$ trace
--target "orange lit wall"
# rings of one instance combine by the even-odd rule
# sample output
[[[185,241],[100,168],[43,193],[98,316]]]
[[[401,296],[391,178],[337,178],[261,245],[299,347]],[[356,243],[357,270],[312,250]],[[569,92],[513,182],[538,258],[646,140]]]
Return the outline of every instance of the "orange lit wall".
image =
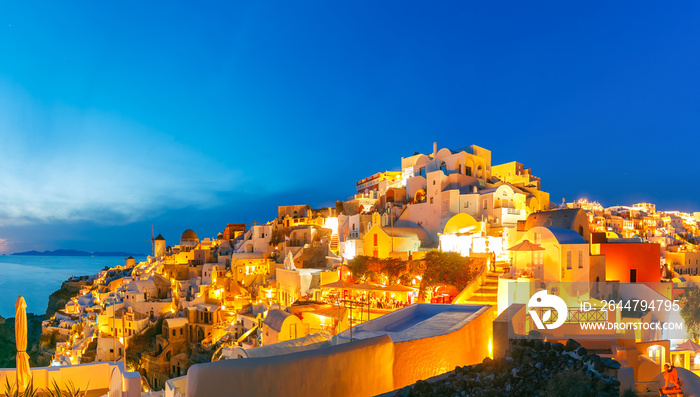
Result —
[[[630,269],[637,269],[637,282],[660,282],[660,244],[652,243],[602,243],[600,246],[600,254],[605,255],[606,269],[606,280],[611,281],[630,282]]]
[[[398,389],[422,380],[454,370],[455,366],[471,365],[481,363],[485,357],[489,356],[489,342],[493,337],[493,322],[497,316],[496,306],[490,306],[467,324],[461,328],[438,336],[427,338],[419,338],[404,342],[398,342],[394,344],[395,352],[393,366],[394,389]]]

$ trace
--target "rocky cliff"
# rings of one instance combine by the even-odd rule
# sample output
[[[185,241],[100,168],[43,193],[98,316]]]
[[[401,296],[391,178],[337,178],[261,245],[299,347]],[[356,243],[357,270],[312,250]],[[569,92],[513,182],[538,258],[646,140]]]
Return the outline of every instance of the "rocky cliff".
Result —
[[[575,341],[570,339],[566,344],[544,342],[538,339],[522,339],[512,341],[505,358],[496,360],[486,359],[480,364],[472,366],[458,367],[453,371],[428,381],[419,381],[398,391],[395,395],[399,397],[420,396],[521,396],[528,397],[565,395],[571,397],[618,396],[620,383],[615,377],[620,364],[610,358],[603,358],[595,354],[590,354]]]

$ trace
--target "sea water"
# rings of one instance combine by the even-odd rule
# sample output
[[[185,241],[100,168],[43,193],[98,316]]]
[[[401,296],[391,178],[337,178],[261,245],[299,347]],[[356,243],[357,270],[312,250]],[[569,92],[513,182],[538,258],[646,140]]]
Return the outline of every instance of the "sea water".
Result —
[[[61,287],[62,282],[73,276],[94,275],[105,267],[113,267],[119,265],[125,265],[125,259],[117,256],[103,257],[77,256],[4,256],[0,255],[0,316],[7,318],[15,316],[15,304],[18,296],[23,296],[27,303],[27,312],[43,315],[47,308],[49,295]],[[137,257],[136,263],[146,259]]]

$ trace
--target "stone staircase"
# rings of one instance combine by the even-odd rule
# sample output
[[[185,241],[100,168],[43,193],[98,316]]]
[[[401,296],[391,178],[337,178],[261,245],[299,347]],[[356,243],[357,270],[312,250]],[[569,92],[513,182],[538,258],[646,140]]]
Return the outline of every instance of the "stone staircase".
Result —
[[[504,268],[502,263],[497,263],[495,271],[488,271],[482,286],[462,302],[463,304],[482,305],[497,305],[498,283],[498,277],[504,273]]]
[[[339,238],[338,234],[334,233],[331,235],[330,246],[331,251],[335,252],[336,253],[338,252]]]

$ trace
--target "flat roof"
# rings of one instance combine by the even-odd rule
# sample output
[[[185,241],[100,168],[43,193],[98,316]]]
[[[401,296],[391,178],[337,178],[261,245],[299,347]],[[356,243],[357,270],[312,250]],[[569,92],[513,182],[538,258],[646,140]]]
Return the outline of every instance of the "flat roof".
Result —
[[[370,338],[383,335],[389,335],[394,342],[400,342],[433,337],[450,333],[460,329],[489,309],[489,305],[463,305],[441,304],[414,304],[352,328],[352,339],[357,340]],[[350,339],[350,329],[338,334],[338,338],[348,340]]]

